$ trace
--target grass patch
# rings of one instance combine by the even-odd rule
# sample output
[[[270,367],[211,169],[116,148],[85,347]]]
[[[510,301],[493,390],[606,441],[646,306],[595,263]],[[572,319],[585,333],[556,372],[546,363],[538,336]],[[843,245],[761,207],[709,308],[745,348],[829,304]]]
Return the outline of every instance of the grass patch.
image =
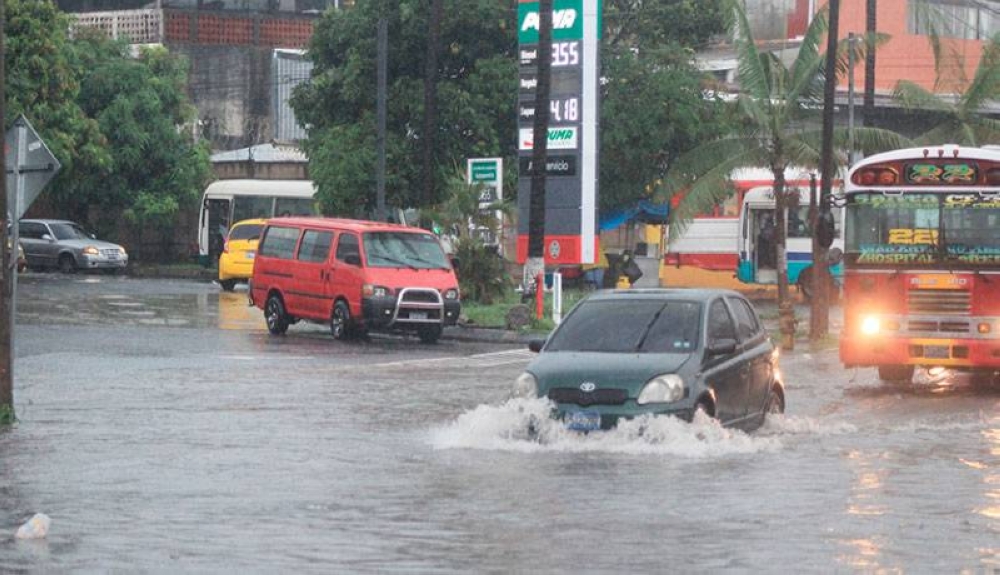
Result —
[[[12,405],[3,404],[5,405],[0,405],[0,425],[11,425],[15,423],[16,419],[14,409]]]
[[[463,300],[462,310],[470,325],[492,328],[506,328],[506,322],[507,314],[513,306],[522,304],[520,294],[511,290],[500,300],[488,305]],[[547,332],[552,330],[555,326],[552,316],[553,297],[551,293],[546,293],[544,301],[544,312],[542,318],[534,318],[526,329],[532,332]],[[578,289],[563,289],[562,314],[564,318],[574,305],[591,292]],[[533,317],[535,309],[535,300],[524,302]]]

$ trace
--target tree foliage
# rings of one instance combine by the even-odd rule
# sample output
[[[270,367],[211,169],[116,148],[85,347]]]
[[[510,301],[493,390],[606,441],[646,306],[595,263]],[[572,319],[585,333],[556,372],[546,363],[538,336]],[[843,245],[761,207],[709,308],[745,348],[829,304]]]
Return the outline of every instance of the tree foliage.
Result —
[[[996,37],[984,43],[982,55],[978,66],[970,80],[964,67],[964,55],[943,50],[943,40],[931,34],[930,39],[934,48],[936,77],[933,89],[929,90],[907,80],[899,80],[893,95],[906,109],[928,119],[925,129],[914,139],[919,144],[957,143],[961,145],[976,146],[1000,143],[1000,120],[983,113],[986,106],[1000,100],[1000,37]],[[942,96],[941,91],[951,92]]]
[[[375,197],[376,27],[380,12],[378,2],[364,2],[349,10],[328,11],[316,28],[309,50],[315,65],[312,80],[297,90],[292,103],[298,117],[310,128],[305,146],[324,212],[339,215],[360,215],[372,212]],[[514,105],[517,97],[515,52],[515,3],[490,0],[446,1],[441,30],[442,48],[438,61],[438,108],[435,189],[442,190],[450,173],[450,167],[470,156],[499,156],[515,148]],[[423,119],[423,75],[430,0],[404,0],[383,4],[389,34],[386,203],[402,207],[420,206],[420,166]]]
[[[208,150],[193,144],[183,127],[195,115],[186,95],[186,62],[161,48],[144,50],[135,58],[126,44],[110,40],[98,33],[79,32],[72,40],[68,35],[70,17],[59,12],[50,0],[6,0],[7,126],[18,114],[26,115],[62,165],[59,175],[43,192],[44,200],[55,214],[87,222],[111,239],[119,236],[121,222],[172,228],[180,208],[195,206],[209,173]]]
[[[758,49],[741,3],[733,0],[729,7],[730,28],[738,61],[740,92],[735,102],[735,111],[740,121],[736,129],[720,138],[704,142],[680,157],[671,167],[659,191],[660,197],[671,199],[680,193],[680,200],[671,215],[671,237],[680,235],[693,218],[726,200],[734,192],[728,181],[736,169],[767,167],[773,175],[776,268],[778,281],[779,308],[791,310],[788,300],[788,282],[785,247],[785,210],[798,196],[798,192],[785,189],[785,171],[795,166],[819,169],[822,143],[817,118],[822,106],[825,54],[820,52],[820,43],[827,31],[826,11],[818,13],[803,37],[796,58],[787,65],[777,55]],[[855,137],[865,150],[882,150],[902,147],[908,140],[896,133],[872,128],[855,129]],[[834,131],[835,148],[843,152],[847,136],[845,128]],[[782,321],[782,333],[790,339],[793,322]],[[845,154],[840,153],[841,166],[846,159]]]
[[[381,3],[389,28],[386,203],[402,207],[427,207],[420,196],[423,117],[423,81],[430,0],[402,0],[393,3],[359,2],[352,10],[328,11],[318,24],[309,51],[314,64],[313,77],[296,91],[292,104],[298,117],[310,130],[305,146],[324,212],[339,215],[367,215],[373,211],[375,199],[376,131],[376,27]],[[700,140],[720,133],[716,103],[703,99],[703,75],[693,67],[692,48],[721,30],[721,0],[605,0],[602,68],[601,155],[601,208],[608,211],[650,195],[650,188],[674,158]],[[505,198],[516,195],[518,70],[516,21],[517,1],[446,0],[441,32],[442,47],[438,68],[438,130],[436,136],[437,196],[430,204],[441,202],[452,167],[470,157],[504,157],[506,167]]]

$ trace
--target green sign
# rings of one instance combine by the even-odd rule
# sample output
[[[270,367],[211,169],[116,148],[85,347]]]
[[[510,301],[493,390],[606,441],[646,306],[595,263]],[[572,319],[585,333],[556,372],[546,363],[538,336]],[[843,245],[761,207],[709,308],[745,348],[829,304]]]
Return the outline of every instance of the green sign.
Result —
[[[582,0],[554,0],[553,5],[552,41],[567,40],[581,40],[583,36],[583,19]],[[520,3],[518,9],[518,38],[521,45],[538,43],[538,32],[540,24],[538,2]]]
[[[493,182],[497,181],[497,164],[494,160],[487,162],[472,162],[470,179],[472,183],[483,182]]]

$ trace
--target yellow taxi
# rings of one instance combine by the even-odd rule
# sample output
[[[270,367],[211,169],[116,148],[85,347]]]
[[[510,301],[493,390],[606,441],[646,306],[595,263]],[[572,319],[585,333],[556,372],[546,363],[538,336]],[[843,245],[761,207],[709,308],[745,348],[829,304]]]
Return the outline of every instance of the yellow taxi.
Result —
[[[218,270],[218,282],[224,291],[232,291],[238,281],[246,281],[253,275],[253,266],[260,234],[267,219],[249,219],[236,222],[228,231],[222,254],[220,256]]]

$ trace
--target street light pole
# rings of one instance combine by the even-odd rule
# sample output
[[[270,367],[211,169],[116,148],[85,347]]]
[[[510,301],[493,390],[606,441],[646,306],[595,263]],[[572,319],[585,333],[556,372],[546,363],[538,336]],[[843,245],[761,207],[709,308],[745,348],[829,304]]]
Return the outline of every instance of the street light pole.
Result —
[[[848,167],[853,166],[855,155],[855,137],[854,128],[855,124],[854,115],[854,100],[855,84],[854,73],[855,55],[854,46],[856,39],[855,34],[852,32],[848,34],[848,58],[849,62],[848,69]]]

